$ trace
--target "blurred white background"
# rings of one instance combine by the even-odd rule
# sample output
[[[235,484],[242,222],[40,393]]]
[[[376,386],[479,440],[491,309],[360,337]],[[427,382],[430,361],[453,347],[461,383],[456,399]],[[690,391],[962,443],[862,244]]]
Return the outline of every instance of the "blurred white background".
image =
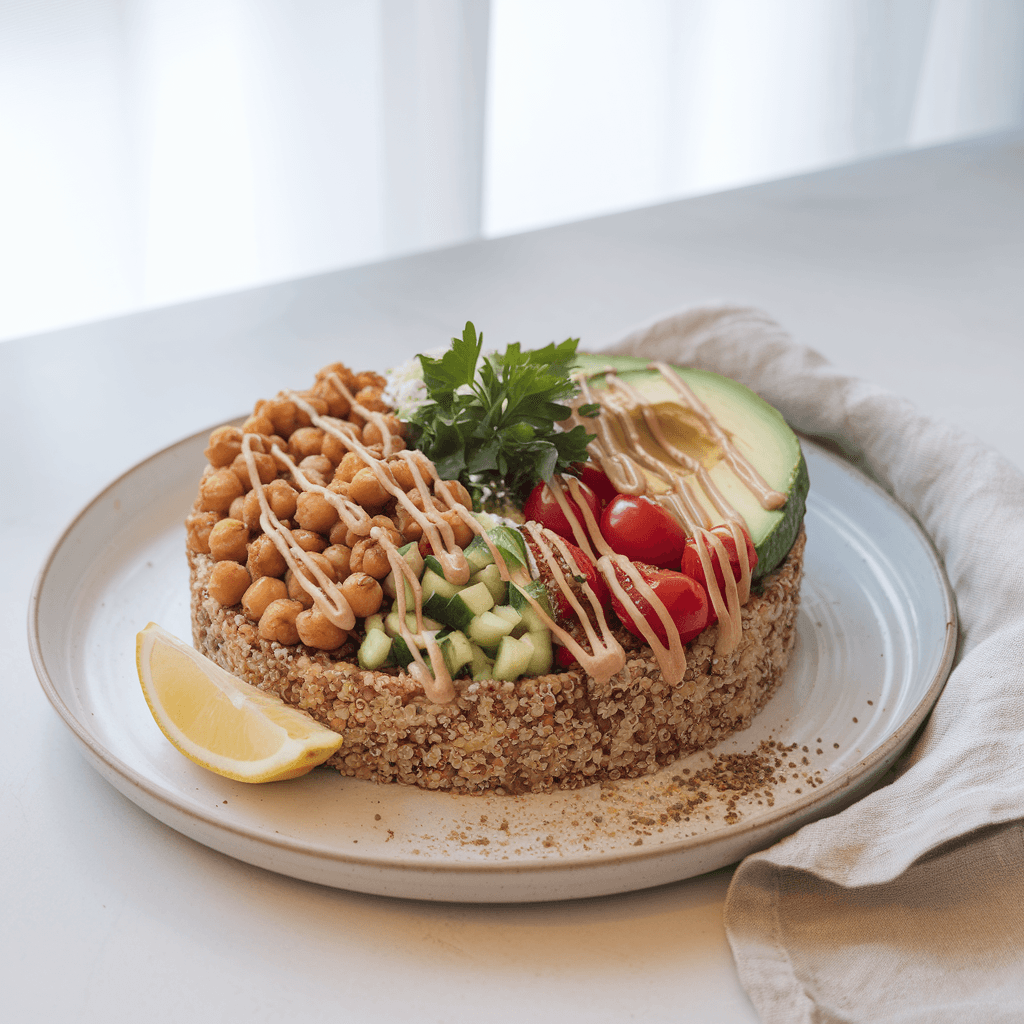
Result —
[[[0,339],[486,236],[493,236],[773,178],[885,153],[1018,126],[1024,122],[1024,0],[0,0]]]

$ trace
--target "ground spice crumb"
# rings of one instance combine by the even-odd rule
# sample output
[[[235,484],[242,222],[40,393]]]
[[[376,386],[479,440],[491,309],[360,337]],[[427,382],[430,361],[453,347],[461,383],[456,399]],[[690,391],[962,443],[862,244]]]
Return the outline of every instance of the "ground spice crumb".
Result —
[[[374,820],[376,821],[380,821],[381,819],[381,815],[379,814],[375,814],[374,816]]]
[[[868,699],[867,704],[873,706],[873,701]]]
[[[853,717],[852,721],[854,722],[852,723],[858,723],[858,719],[857,717]]]
[[[839,745],[838,743],[834,743],[833,745],[834,749],[839,749]]]

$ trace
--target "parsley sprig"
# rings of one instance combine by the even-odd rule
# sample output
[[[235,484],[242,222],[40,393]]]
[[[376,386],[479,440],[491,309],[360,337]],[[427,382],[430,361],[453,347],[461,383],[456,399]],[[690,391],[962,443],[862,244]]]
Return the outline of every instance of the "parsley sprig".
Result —
[[[566,432],[554,426],[572,411],[566,404],[579,390],[569,376],[579,339],[571,339],[536,350],[522,351],[519,343],[509,344],[504,353],[481,356],[483,337],[468,321],[461,338],[453,338],[451,347],[440,359],[419,355],[428,401],[417,409],[411,420],[416,446],[433,460],[442,479],[459,479],[478,500],[484,487],[499,498],[520,498],[540,480],[568,470],[575,463],[586,461],[588,443],[595,438],[579,425]],[[589,417],[597,413],[597,406],[583,406],[580,413]]]

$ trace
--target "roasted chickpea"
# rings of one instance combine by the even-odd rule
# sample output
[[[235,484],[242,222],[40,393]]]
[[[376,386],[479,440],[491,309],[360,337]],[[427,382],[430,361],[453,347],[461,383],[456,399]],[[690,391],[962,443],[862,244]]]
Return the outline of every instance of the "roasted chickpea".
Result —
[[[391,569],[387,555],[383,547],[376,541],[369,538],[365,538],[355,543],[352,549],[350,559],[350,568],[353,574],[362,572],[369,575],[378,580],[387,576]]]
[[[259,620],[258,632],[261,639],[291,646],[300,640],[296,624],[297,615],[304,609],[299,602],[287,599],[280,599],[271,602],[266,608]]]
[[[241,598],[243,612],[250,621],[259,622],[266,608],[274,601],[286,599],[288,595],[287,587],[283,580],[269,576],[265,576],[252,583],[246,590]]]
[[[244,493],[241,485],[234,473],[228,469],[219,469],[205,475],[200,482],[199,491],[200,508],[204,511],[212,511],[226,513],[234,499]]]
[[[210,550],[209,543],[209,537],[214,525],[222,518],[218,512],[199,512],[191,514],[186,518],[187,546],[189,550],[195,553],[209,554]]]
[[[244,512],[245,496],[239,496],[233,500],[227,514],[231,519],[244,520]]]
[[[311,427],[301,427],[294,431],[288,442],[288,448],[294,459],[300,460],[311,455],[321,455],[325,434],[321,428]]]
[[[334,471],[334,466],[330,459],[323,455],[319,454],[309,455],[302,459],[299,465],[300,470],[307,474],[314,472],[318,474],[323,478],[328,480],[333,479]]]
[[[349,484],[340,480],[336,477],[327,485],[326,489],[332,493],[347,497],[349,489]]]
[[[443,512],[441,518],[449,524],[453,531],[455,544],[461,548],[465,548],[471,541],[474,536],[474,532],[470,526],[468,526],[454,509]]]
[[[287,564],[283,556],[273,542],[270,536],[263,534],[252,541],[248,548],[247,567],[254,582],[263,576],[280,577],[285,571]]]
[[[438,499],[438,504],[444,508],[448,508],[448,498],[470,510],[472,509],[472,500],[466,487],[459,480],[437,481],[434,486],[434,492]]]
[[[365,388],[374,388],[382,392],[387,382],[385,377],[374,371],[363,371],[355,374],[349,387],[357,393]]]
[[[240,517],[250,531],[255,534],[260,532],[262,528],[260,523],[261,507],[258,496],[255,490],[250,490],[242,500],[242,516]]]
[[[346,537],[348,533],[348,528],[343,520],[339,520],[331,529],[329,535],[329,540],[331,545],[346,544]],[[350,547],[352,545],[345,545]]]
[[[271,509],[279,519],[289,519],[295,515],[298,495],[296,489],[284,479],[277,479],[270,482],[266,489],[266,496]]]
[[[210,464],[217,468],[222,468],[230,465],[233,460],[241,451],[242,430],[233,426],[223,426],[215,429],[210,436],[208,446],[204,453]]]
[[[297,415],[298,411],[294,402],[286,398],[278,397],[267,402],[263,412],[273,425],[272,433],[276,433],[288,439],[299,425]]]
[[[343,644],[348,637],[348,632],[333,624],[318,608],[311,608],[299,613],[296,619],[296,625],[301,642],[308,646],[321,650],[335,650]]]
[[[335,570],[335,580],[344,580],[351,572],[350,566],[351,548],[342,544],[332,544],[323,550],[322,555],[330,561]]]
[[[268,484],[277,477],[278,469],[273,457],[264,453],[253,452],[258,476],[260,481],[264,484]],[[247,462],[244,454],[239,454],[231,464],[231,470],[237,478],[244,491],[250,491],[251,485]]]
[[[273,433],[274,429],[272,421],[265,415],[258,413],[254,413],[254,415],[249,417],[241,427],[243,434],[255,434],[268,435]]]
[[[367,468],[361,456],[354,452],[347,452],[342,458],[335,475],[335,479],[348,483],[352,481],[356,474]]]
[[[249,532],[244,523],[238,520],[230,518],[225,518],[217,523],[213,528],[209,536],[210,553],[215,561],[229,561],[244,563],[247,558],[247,545],[249,537]]]
[[[340,590],[357,618],[363,618],[378,613],[383,601],[383,590],[378,580],[363,572],[354,572],[340,586]]]
[[[399,505],[397,512],[397,526],[405,542],[420,540],[423,534],[423,527],[404,506]]]
[[[362,439],[364,444],[373,445],[384,441],[384,434],[378,424],[371,419],[362,427]],[[393,436],[402,437],[404,429],[400,420],[392,414],[385,414],[383,418],[387,433]]]
[[[391,472],[392,476],[396,483],[402,490],[407,492],[411,490],[416,486],[409,463],[404,458],[398,457],[393,457],[388,460],[386,464]]]
[[[351,406],[349,401],[338,389],[333,382],[327,379],[320,379],[311,391],[327,403],[327,413],[333,417],[343,418],[349,414]]]
[[[318,533],[303,529],[292,530],[292,536],[296,542],[304,551],[317,553],[321,553],[328,546],[326,540]]]
[[[319,533],[328,534],[333,526],[338,520],[338,512],[321,494],[314,492],[303,492],[298,495],[295,519],[303,529],[311,530]]]
[[[368,510],[374,510],[382,508],[390,498],[390,494],[381,483],[369,466],[358,471],[350,482],[348,495],[349,499]]]
[[[307,608],[313,606],[313,597],[299,579],[299,575],[319,589],[320,584],[312,570],[300,562],[298,567],[300,572],[296,573],[289,570],[285,577],[289,597],[302,603],[303,607]],[[332,583],[336,581],[334,566],[322,555],[312,552],[309,556]]]
[[[216,564],[211,571],[208,582],[208,592],[222,607],[230,607],[239,603],[251,585],[251,579],[245,567],[236,561],[221,561]]]
[[[375,515],[357,530],[349,530],[345,536],[344,542],[347,546],[351,547],[360,540],[368,538],[373,528],[380,528],[384,530],[387,537],[396,545],[401,543],[401,536],[394,523],[387,515]]]
[[[324,438],[321,450],[321,453],[330,459],[334,465],[339,465],[349,451],[349,446],[343,441],[330,432]]]

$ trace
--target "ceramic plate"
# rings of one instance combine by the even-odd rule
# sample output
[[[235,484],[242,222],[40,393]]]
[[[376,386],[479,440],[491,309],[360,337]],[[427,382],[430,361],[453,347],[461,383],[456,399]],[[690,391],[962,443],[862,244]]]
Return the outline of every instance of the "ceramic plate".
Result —
[[[783,685],[751,727],[712,751],[687,758],[646,779],[598,785],[565,794],[520,797],[460,796],[347,780],[327,768],[287,783],[251,787],[209,774],[174,751],[154,724],[140,690],[134,661],[135,633],[152,619],[182,637],[190,637],[183,522],[204,463],[205,431],[154,455],[109,486],[71,524],[44,565],[31,597],[29,626],[34,662],[45,692],[95,768],[122,793],[152,815],[199,842],[246,862],[316,883],[371,893],[434,900],[513,902],[587,897],[648,887],[693,876],[737,861],[813,819],[839,811],[874,784],[908,743],[941,691],[952,661],[956,632],[952,595],[931,544],[910,516],[850,466],[811,443],[804,444],[812,483],[806,515],[808,541],[795,655]],[[766,767],[773,780],[747,792],[718,792],[715,781],[728,754],[746,755],[735,763]]]

